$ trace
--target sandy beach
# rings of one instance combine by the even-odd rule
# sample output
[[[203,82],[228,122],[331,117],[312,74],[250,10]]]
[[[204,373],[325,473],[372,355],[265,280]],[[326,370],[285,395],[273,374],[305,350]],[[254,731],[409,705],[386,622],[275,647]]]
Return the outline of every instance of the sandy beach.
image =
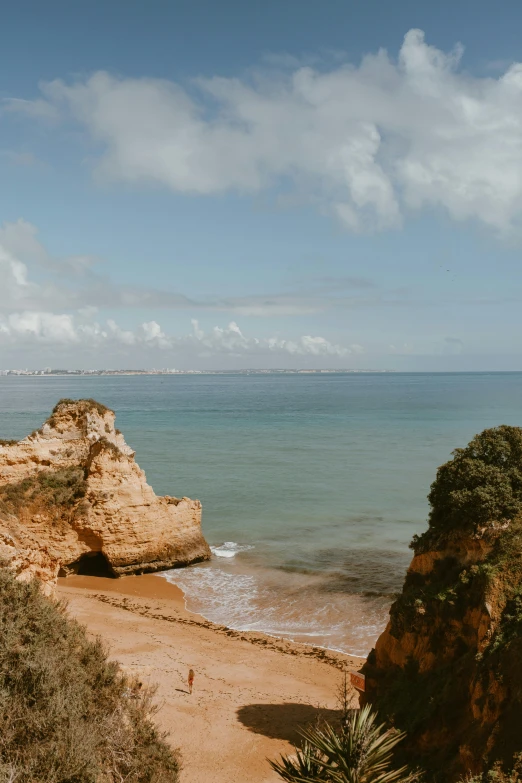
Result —
[[[337,708],[337,690],[342,678],[342,670],[355,671],[362,665],[362,659],[273,638],[259,633],[236,631],[213,624],[202,617],[186,610],[182,591],[155,574],[114,580],[96,577],[74,576],[59,580],[57,596],[67,601],[70,614],[87,627],[89,633],[100,636],[109,647],[111,656],[119,661],[125,670],[137,674],[145,684],[156,684],[160,710],[156,718],[161,728],[169,732],[169,741],[181,750],[183,761],[182,783],[270,783],[281,779],[270,770],[266,759],[291,750],[297,738],[296,727],[313,721],[318,715],[333,716]],[[189,667],[195,670],[194,693],[189,695],[186,680]],[[355,690],[352,703],[358,703]]]

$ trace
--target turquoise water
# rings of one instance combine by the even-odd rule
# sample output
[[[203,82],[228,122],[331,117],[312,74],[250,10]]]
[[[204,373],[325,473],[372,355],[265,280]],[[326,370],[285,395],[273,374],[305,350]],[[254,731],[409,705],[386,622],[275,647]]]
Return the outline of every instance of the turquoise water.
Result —
[[[392,596],[400,588],[411,554],[407,542],[425,528],[427,509],[426,495],[438,465],[447,460],[452,449],[466,444],[477,431],[502,423],[522,425],[522,373],[490,374],[390,374],[66,377],[0,377],[0,438],[21,437],[42,424],[59,397],[93,397],[116,410],[118,425],[157,494],[187,495],[203,502],[203,531],[216,552],[211,563],[166,574],[186,591],[188,606],[219,622],[245,629],[256,629],[355,653],[366,654],[384,626]]]

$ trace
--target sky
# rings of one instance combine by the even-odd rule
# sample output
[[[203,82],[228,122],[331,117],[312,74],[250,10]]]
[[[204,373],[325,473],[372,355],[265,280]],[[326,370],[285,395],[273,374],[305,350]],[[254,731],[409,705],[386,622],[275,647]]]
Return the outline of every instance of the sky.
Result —
[[[522,38],[522,4],[517,0],[395,0],[178,0],[46,0],[7,0],[3,6],[0,99],[0,368],[152,369],[333,368],[415,371],[522,370]]]

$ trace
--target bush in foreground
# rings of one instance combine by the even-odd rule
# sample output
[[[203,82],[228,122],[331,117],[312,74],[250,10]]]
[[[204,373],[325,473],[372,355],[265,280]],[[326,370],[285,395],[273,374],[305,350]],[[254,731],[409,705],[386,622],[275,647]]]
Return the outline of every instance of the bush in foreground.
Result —
[[[179,761],[177,753],[172,751],[153,723],[152,693],[148,691],[137,697],[132,697],[132,683],[122,675],[116,663],[110,662],[100,641],[89,641],[83,628],[66,615],[63,604],[51,601],[41,594],[37,583],[22,583],[15,580],[7,568],[0,567],[0,783],[121,783],[174,783],[178,781]]]
[[[269,761],[271,766],[286,783],[312,783],[324,781],[331,783],[414,783],[418,776],[406,773],[408,768],[392,769],[393,749],[403,739],[405,735],[392,729],[386,729],[384,725],[376,725],[376,715],[367,705],[361,709],[353,712],[338,730],[327,723],[322,726],[301,731],[304,741],[302,749],[296,749],[294,756],[282,756],[280,761]]]

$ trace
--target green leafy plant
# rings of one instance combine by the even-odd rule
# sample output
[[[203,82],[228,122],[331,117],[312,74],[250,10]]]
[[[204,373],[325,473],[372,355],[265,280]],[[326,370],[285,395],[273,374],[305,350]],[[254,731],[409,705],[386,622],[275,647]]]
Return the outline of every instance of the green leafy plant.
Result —
[[[327,723],[321,726],[300,731],[304,741],[302,748],[296,750],[294,756],[282,756],[280,761],[269,761],[271,766],[286,783],[315,783],[319,781],[327,781],[331,783],[406,783],[417,779],[415,774],[408,773],[406,766],[395,770],[392,766],[394,748],[406,735],[377,723],[377,717],[368,704],[360,710],[354,710],[339,730]]]
[[[466,447],[454,450],[452,459],[440,467],[428,497],[431,507],[428,530],[421,537],[415,536],[411,544],[416,553],[436,544],[441,536],[462,533],[474,534],[480,530],[510,521],[522,511],[522,428],[503,425],[482,432],[474,437]]]

